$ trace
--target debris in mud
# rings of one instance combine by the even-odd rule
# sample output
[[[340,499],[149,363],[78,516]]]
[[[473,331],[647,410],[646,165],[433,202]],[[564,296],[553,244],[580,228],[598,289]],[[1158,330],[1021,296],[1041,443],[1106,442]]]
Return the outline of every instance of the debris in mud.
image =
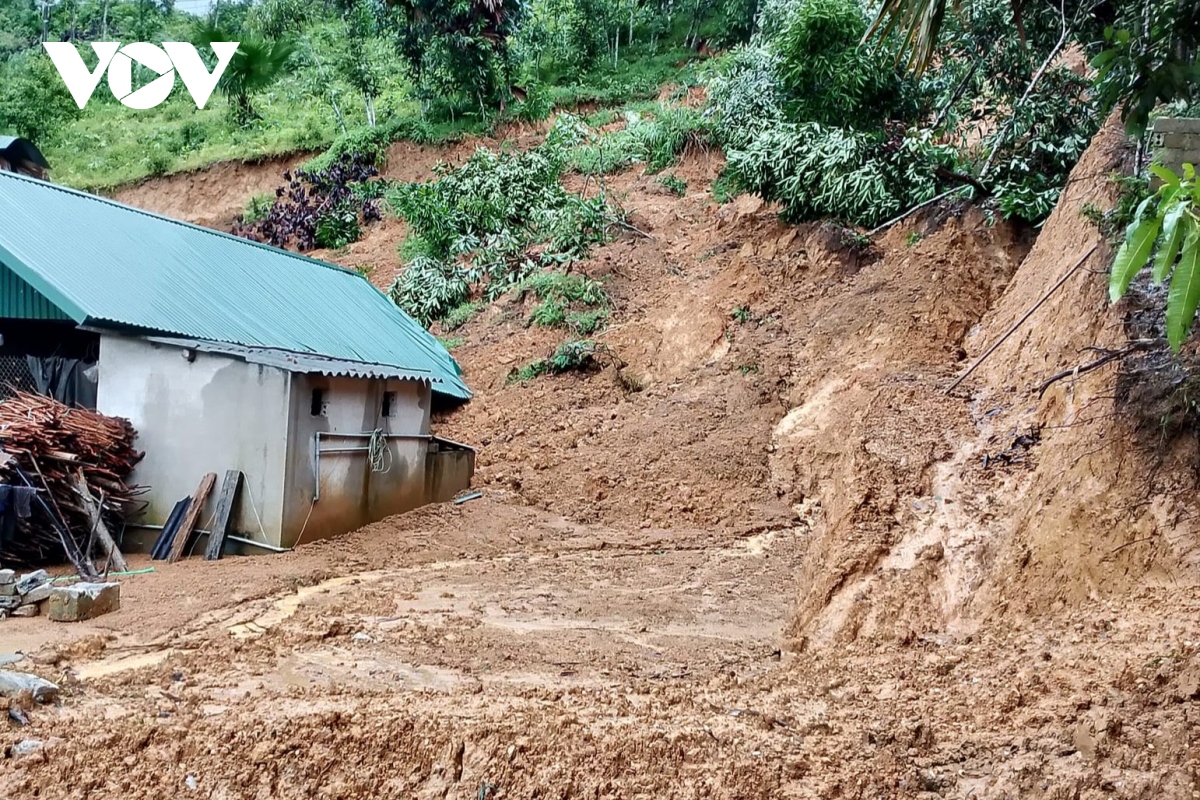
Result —
[[[0,696],[12,698],[28,697],[38,703],[49,703],[57,699],[60,690],[57,685],[32,674],[8,671],[0,671]]]
[[[985,453],[983,457],[983,468],[988,469],[998,465],[1010,466],[1021,465],[1028,465],[1028,454],[1031,449],[1041,443],[1041,432],[1039,427],[1034,426],[1024,433],[1010,431],[1008,443],[1004,448],[995,454]],[[999,437],[992,437],[988,443],[994,443],[999,441]]]
[[[18,580],[13,570],[0,570],[0,619],[7,616],[20,617],[29,617],[36,616],[41,612],[41,607],[49,598],[52,586],[51,578],[44,569],[22,575]]]

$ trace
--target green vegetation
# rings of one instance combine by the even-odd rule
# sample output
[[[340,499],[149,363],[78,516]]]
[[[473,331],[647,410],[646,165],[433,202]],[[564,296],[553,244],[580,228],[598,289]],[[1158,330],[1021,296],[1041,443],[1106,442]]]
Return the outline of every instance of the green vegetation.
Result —
[[[709,123],[698,110],[688,108],[656,104],[651,107],[649,116],[630,110],[626,111],[626,125],[619,130],[604,134],[589,133],[586,141],[577,148],[574,157],[574,168],[585,174],[606,174],[619,171],[633,164],[645,164],[649,172],[658,172],[675,164],[685,151],[693,147],[706,147],[709,140]]]
[[[598,367],[597,355],[605,350],[604,345],[586,339],[569,341],[562,344],[549,356],[512,371],[508,377],[508,383],[527,382],[543,375],[559,374],[570,371],[586,372]]]
[[[676,196],[681,197],[685,195],[687,190],[687,183],[674,174],[667,174],[659,177],[658,183]]]
[[[1125,295],[1134,276],[1153,260],[1152,281],[1158,285],[1170,279],[1166,305],[1166,336],[1173,350],[1178,351],[1191,329],[1200,301],[1200,223],[1197,216],[1200,188],[1193,165],[1185,163],[1182,177],[1157,164],[1150,169],[1162,180],[1162,187],[1139,205],[1127,230],[1125,240],[1116,255],[1111,271],[1110,298],[1114,303]]]
[[[554,328],[568,326],[579,335],[590,335],[603,326],[607,319],[607,296],[599,283],[585,276],[565,274],[556,270],[534,274],[524,281],[522,287],[540,300],[525,323],[541,327]]]
[[[445,314],[440,320],[441,329],[445,332],[450,332],[458,329],[467,323],[483,309],[483,304],[478,302],[467,302],[455,307]]]
[[[545,298],[554,296],[564,305],[573,302],[602,302],[603,292],[554,271],[537,277],[539,271],[565,266],[585,256],[593,245],[606,240],[609,228],[620,216],[603,195],[588,197],[567,191],[560,181],[573,147],[580,143],[584,128],[576,118],[561,114],[543,144],[527,152],[513,153],[479,149],[459,168],[437,167],[434,181],[393,186],[386,194],[388,204],[410,225],[410,239],[403,248],[410,261],[391,289],[392,298],[425,325],[441,317],[470,298],[473,288],[489,301],[532,278],[531,289]],[[594,301],[575,297],[572,293],[598,291],[600,299]],[[543,318],[553,320],[553,308],[545,308]]]
[[[1200,6],[1168,0],[1116,0],[1102,9],[1080,1],[1035,5],[1008,0],[883,0],[881,7],[863,0],[721,0],[644,4],[626,0],[543,0],[448,4],[426,0],[325,0],[218,0],[205,19],[186,15],[164,0],[73,0],[72,4],[14,0],[0,9],[0,130],[31,136],[47,154],[58,181],[96,190],[217,160],[307,151],[315,157],[285,178],[277,195],[250,202],[235,232],[282,246],[344,248],[387,209],[406,219],[409,232],[391,297],[422,323],[452,331],[501,294],[520,289],[538,298],[527,322],[590,336],[606,324],[610,312],[602,287],[587,285],[570,269],[625,221],[602,176],[630,168],[663,174],[688,154],[719,146],[727,164],[710,193],[721,204],[746,191],[780,205],[787,221],[830,220],[844,227],[849,245],[865,248],[872,230],[925,203],[951,198],[976,203],[989,215],[1039,225],[1055,206],[1070,171],[1108,112],[1119,107],[1133,129],[1141,131],[1158,103],[1195,111]],[[39,45],[44,41],[189,41],[201,45],[219,39],[242,43],[206,109],[198,110],[183,90],[155,109],[134,112],[115,101],[102,85],[84,110],[77,109]],[[440,166],[430,182],[397,184],[378,177],[390,144],[403,138],[428,145],[496,131],[499,122],[545,120],[559,111],[544,143],[525,152],[479,149],[460,167]],[[1116,210],[1087,212],[1109,230],[1136,221],[1119,272],[1126,287],[1147,241],[1166,231],[1182,197],[1159,196],[1153,216],[1131,185]],[[1092,60],[1099,76],[1093,81],[1069,70],[1062,55],[1073,48]],[[1174,345],[1190,324],[1189,299],[1168,310]],[[669,171],[656,180],[671,193],[685,196],[688,184]],[[1188,270],[1181,256],[1160,278],[1184,281]],[[570,170],[586,176],[578,193],[562,185]],[[589,103],[585,120],[565,111]],[[709,60],[714,44],[728,51]]]

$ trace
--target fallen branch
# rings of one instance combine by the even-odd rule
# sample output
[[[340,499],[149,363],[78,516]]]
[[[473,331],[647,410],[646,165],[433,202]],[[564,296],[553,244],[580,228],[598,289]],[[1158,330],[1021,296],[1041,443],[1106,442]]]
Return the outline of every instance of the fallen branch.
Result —
[[[1040,399],[1053,384],[1068,377],[1078,376],[1094,370],[1112,362],[1123,358],[1129,354],[1147,349],[1151,342],[1144,340],[1140,340],[1120,350],[1106,350],[1099,348],[1085,348],[1091,350],[1104,352],[1103,356],[1089,363],[1071,368],[1055,374],[1039,385],[1037,394]]]
[[[108,530],[101,516],[100,509],[91,493],[81,470],[75,473],[73,484],[76,492],[82,501],[84,510],[91,522],[93,532],[108,559],[109,564],[119,571],[123,572],[128,570],[128,564]]]

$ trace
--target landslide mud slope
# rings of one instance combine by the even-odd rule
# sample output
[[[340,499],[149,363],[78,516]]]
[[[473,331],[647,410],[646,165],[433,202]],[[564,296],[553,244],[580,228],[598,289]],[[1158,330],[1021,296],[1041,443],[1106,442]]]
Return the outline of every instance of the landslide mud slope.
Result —
[[[1186,436],[1151,451],[1114,368],[1055,383],[1041,399],[1030,389],[1088,356],[1081,347],[1122,347],[1134,309],[1106,307],[1102,276],[1083,269],[956,393],[945,387],[1049,288],[1099,235],[1079,214],[1084,203],[1111,203],[1107,175],[1125,155],[1111,125],[1078,167],[1062,205],[1035,242],[970,210],[921,218],[860,253],[823,226],[786,227],[750,197],[717,207],[707,191],[721,156],[694,152],[678,170],[690,189],[678,199],[634,171],[609,180],[638,229],[601,248],[582,269],[606,280],[616,311],[603,339],[627,366],[509,386],[509,371],[552,350],[560,335],[523,326],[528,308],[508,297],[455,334],[476,400],[436,422],[439,433],[480,445],[478,502],[420,510],[277,558],[180,563],[129,581],[121,613],[49,635],[42,620],[5,621],[5,630],[38,646],[33,668],[66,684],[63,708],[34,710],[32,727],[5,731],[5,745],[35,736],[45,744],[35,754],[0,761],[0,785],[10,796],[397,797],[1193,797],[1197,774],[1198,625],[1189,506],[1194,459]],[[335,260],[384,259],[403,237],[402,222],[387,222]],[[393,156],[389,171],[416,176],[414,162]],[[371,275],[385,285],[395,260]]]

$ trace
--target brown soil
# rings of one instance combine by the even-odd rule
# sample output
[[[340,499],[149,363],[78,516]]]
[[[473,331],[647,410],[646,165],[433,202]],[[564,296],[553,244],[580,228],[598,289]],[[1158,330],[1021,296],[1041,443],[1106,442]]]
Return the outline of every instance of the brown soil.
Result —
[[[38,737],[42,750],[0,762],[0,793],[10,797],[372,798],[376,797],[1190,798],[1196,796],[1198,659],[1193,440],[1145,443],[1114,366],[1057,382],[1040,399],[1034,389],[1051,375],[1092,358],[1082,347],[1121,347],[1130,309],[1105,305],[1102,249],[956,392],[947,385],[1047,291],[1099,235],[1078,213],[1084,203],[1111,203],[1107,174],[1125,157],[1116,125],[1107,126],[1079,166],[1061,206],[1035,241],[972,210],[935,214],[892,231],[865,253],[827,226],[788,227],[752,198],[717,207],[708,192],[721,156],[693,152],[675,172],[689,184],[678,199],[635,170],[609,179],[637,229],[604,246],[581,268],[605,281],[615,301],[614,323],[600,336],[625,366],[508,385],[509,371],[550,351],[565,335],[523,327],[528,304],[506,297],[455,334],[475,400],[437,421],[438,433],[479,445],[479,501],[420,510],[277,557],[182,562],[125,580],[121,612],[67,629],[38,619],[5,621],[5,641],[31,654],[23,665],[65,683],[62,707],[34,709],[30,728],[7,730],[2,745]],[[335,261],[375,265],[378,285],[390,281],[404,224],[388,221]],[[447,152],[398,145],[388,173],[420,178],[436,158],[464,158],[470,142]],[[257,190],[238,185],[193,210],[216,218]],[[166,184],[140,201],[169,211]]]

